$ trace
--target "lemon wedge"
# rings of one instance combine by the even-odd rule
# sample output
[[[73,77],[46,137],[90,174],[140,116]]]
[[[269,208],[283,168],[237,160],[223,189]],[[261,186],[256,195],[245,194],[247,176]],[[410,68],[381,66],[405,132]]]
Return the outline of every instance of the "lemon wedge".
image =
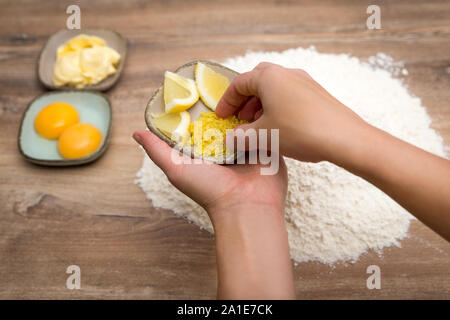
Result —
[[[199,94],[195,82],[191,79],[189,79],[172,72],[167,71],[165,72],[164,89],[164,95],[165,109],[166,113],[176,113],[181,112],[186,110],[197,102],[199,98]]]
[[[189,128],[191,119],[190,114],[186,111],[178,113],[167,113],[163,115],[160,114],[156,117],[152,119],[154,126],[170,139],[177,143],[180,143],[183,147],[190,138]]]
[[[211,109],[211,110],[215,111],[217,104],[226,90],[229,85],[229,81],[228,78],[216,72],[202,63],[198,62],[195,69],[195,81],[201,98],[205,105]]]

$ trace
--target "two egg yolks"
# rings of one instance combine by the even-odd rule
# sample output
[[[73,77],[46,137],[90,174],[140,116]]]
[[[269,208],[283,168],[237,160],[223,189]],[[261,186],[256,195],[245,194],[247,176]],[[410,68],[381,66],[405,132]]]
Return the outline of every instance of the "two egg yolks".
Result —
[[[70,104],[63,102],[55,102],[43,108],[36,117],[34,123],[36,132],[43,137],[49,139],[58,139],[58,150],[62,157],[69,159],[75,159],[87,156],[97,150],[101,142],[102,137],[100,131],[92,125],[85,123],[79,123],[79,116],[77,110]]]

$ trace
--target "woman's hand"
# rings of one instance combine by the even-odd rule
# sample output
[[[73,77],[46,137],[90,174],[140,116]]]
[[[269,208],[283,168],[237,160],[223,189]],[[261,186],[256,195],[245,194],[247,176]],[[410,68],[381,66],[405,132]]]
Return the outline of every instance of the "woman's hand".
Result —
[[[299,160],[316,162],[324,160],[330,161],[344,152],[353,135],[364,127],[365,123],[358,115],[338,101],[308,75],[305,71],[298,69],[289,69],[270,63],[261,63],[251,71],[237,76],[230,85],[217,106],[216,111],[217,116],[225,117],[238,113],[240,118],[249,121],[256,120],[253,122],[239,127],[245,130],[249,128],[279,129],[280,145],[280,153]]]
[[[278,172],[274,175],[260,175],[261,165],[218,165],[203,161],[198,164],[183,164],[184,158],[159,138],[147,130],[142,130],[135,133],[134,137],[144,148],[150,157],[164,172],[171,183],[181,191],[203,207],[211,216],[212,222],[215,222],[214,212],[228,211],[232,212],[232,208],[243,206],[265,206],[275,208],[280,211],[284,210],[285,199],[287,190],[287,173],[283,158],[279,158],[280,163]]]
[[[260,175],[261,165],[230,165],[222,166],[205,162],[188,164],[183,164],[183,158],[173,149],[148,130],[136,131],[133,136],[137,142],[143,146],[149,156],[165,173],[172,184],[202,206],[208,212],[214,227],[216,238],[218,273],[218,297],[223,298],[243,299],[248,298],[294,298],[293,282],[287,235],[284,222],[284,207],[287,188],[287,173],[283,158],[279,157],[279,171],[274,175]]]
[[[257,121],[241,126],[244,130],[248,128],[261,129],[279,129],[280,153],[299,160],[315,162],[325,160],[340,166],[374,184],[423,222],[450,241],[450,162],[398,139],[370,125],[332,96],[305,72],[297,69],[288,69],[269,63],[261,63],[254,70],[237,76],[224,94],[216,109],[216,114],[223,117],[238,113],[241,119]]]

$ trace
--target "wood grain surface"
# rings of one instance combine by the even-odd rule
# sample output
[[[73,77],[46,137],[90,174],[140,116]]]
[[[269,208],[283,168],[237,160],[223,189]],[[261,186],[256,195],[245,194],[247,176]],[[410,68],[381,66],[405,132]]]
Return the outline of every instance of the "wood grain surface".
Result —
[[[44,1],[0,0],[0,298],[70,299],[75,298],[161,299],[172,298],[214,298],[216,290],[214,237],[168,211],[153,208],[133,179],[141,164],[143,155],[131,137],[133,130],[145,128],[144,109],[153,91],[163,81],[163,72],[195,59],[222,60],[231,56],[244,54],[248,50],[277,50],[314,45],[322,53],[349,53],[363,59],[382,51],[404,62],[409,72],[406,82],[413,94],[421,98],[433,120],[432,125],[450,147],[450,1],[444,1],[209,1],[105,1]],[[18,152],[17,137],[22,113],[31,99],[46,91],[37,80],[36,68],[39,52],[49,36],[65,26],[67,5],[79,3],[82,13],[82,28],[111,28],[128,38],[129,51],[123,74],[117,85],[107,93],[113,104],[112,140],[106,154],[93,164],[70,168],[46,168],[27,163]],[[318,263],[306,263],[295,266],[295,279],[298,299],[356,299],[421,298],[450,299],[450,245],[419,222],[413,222],[407,239],[402,242],[402,248],[387,248],[381,256],[373,253],[364,254],[356,264],[338,264],[334,269]],[[382,30],[370,31],[366,29],[366,7],[373,2],[381,4]],[[366,267],[372,264],[380,266],[382,274],[382,290],[366,289]],[[73,263],[81,268],[81,290],[67,290],[65,269]]]

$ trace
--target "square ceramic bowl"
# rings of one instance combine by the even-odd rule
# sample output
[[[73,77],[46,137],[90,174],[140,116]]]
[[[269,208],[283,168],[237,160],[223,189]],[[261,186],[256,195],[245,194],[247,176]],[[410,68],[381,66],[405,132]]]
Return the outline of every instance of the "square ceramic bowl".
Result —
[[[18,139],[19,149],[22,155],[29,161],[37,164],[51,166],[65,166],[85,164],[93,161],[100,157],[105,151],[109,142],[112,114],[111,104],[107,98],[101,94],[88,91],[57,91],[43,94],[33,100],[25,111],[23,116]],[[57,146],[59,140],[52,140],[41,137],[36,131],[34,127],[34,122],[37,115],[45,106],[55,102],[65,102],[70,104],[76,108],[79,114],[79,122],[92,124],[102,133],[102,140],[98,149],[93,153],[87,157],[76,159],[65,159],[59,154]]]
[[[71,30],[64,29],[57,32],[50,37],[42,50],[40,54],[38,65],[38,75],[40,80],[44,86],[50,89],[65,90],[89,90],[104,91],[112,87],[118,80],[124,67],[127,51],[127,43],[125,38],[115,31],[99,29],[93,29]],[[82,88],[78,88],[70,86],[55,86],[53,83],[53,75],[54,65],[56,61],[56,56],[57,48],[65,42],[79,34],[83,34],[101,37],[105,40],[108,46],[116,50],[121,56],[121,58],[117,67],[117,72],[98,83],[94,85],[88,85]]]
[[[145,120],[148,128],[156,135],[172,147],[185,155],[189,155],[192,158],[204,159],[214,163],[223,164],[233,163],[237,158],[241,157],[245,153],[233,153],[225,157],[202,157],[195,153],[194,152],[194,148],[190,146],[181,147],[172,140],[167,137],[153,124],[152,115],[163,113],[165,109],[163,85],[154,92],[154,93],[147,105],[145,113]],[[224,66],[214,62],[198,60],[187,63],[175,70],[175,73],[190,79],[194,79],[196,63],[201,62],[216,72],[227,77],[230,83],[239,73]],[[208,112],[212,111],[203,102],[200,98],[194,105],[187,110],[189,113],[191,118],[191,122],[193,122],[199,117],[202,112]]]

